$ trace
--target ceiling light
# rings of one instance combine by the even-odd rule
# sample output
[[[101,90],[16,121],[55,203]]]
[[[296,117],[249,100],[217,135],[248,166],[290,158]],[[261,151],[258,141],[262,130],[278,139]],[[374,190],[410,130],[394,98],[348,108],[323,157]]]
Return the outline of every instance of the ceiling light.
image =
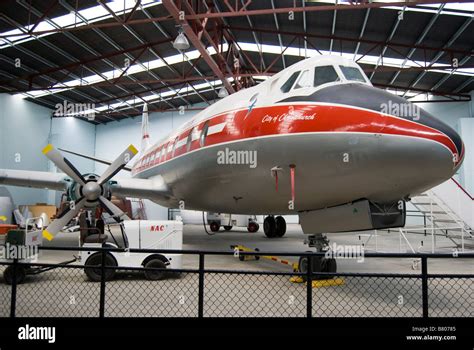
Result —
[[[189,49],[190,45],[188,40],[182,31],[183,30],[180,30],[178,35],[174,41],[173,43],[173,47],[178,50],[181,51],[185,51],[185,50]]]
[[[227,90],[226,90],[224,86],[222,87],[221,88],[218,93],[218,97],[221,98],[227,97],[229,95]]]

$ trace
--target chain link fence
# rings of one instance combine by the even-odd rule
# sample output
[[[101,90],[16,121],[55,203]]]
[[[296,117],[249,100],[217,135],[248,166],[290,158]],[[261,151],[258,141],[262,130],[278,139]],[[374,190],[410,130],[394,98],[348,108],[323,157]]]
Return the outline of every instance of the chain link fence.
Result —
[[[474,317],[473,274],[428,274],[428,255],[374,254],[374,257],[395,258],[421,258],[421,271],[407,274],[355,273],[326,273],[329,281],[344,281],[336,285],[314,285],[316,278],[310,270],[304,273],[239,270],[219,270],[207,269],[205,262],[208,255],[224,255],[231,259],[233,253],[214,252],[183,251],[179,253],[199,256],[199,268],[167,270],[165,280],[146,280],[143,275],[145,270],[160,271],[164,269],[153,269],[118,267],[113,280],[106,280],[104,273],[99,282],[88,281],[82,265],[29,264],[37,272],[18,282],[14,273],[11,285],[0,277],[0,317],[208,317],[470,317]],[[0,262],[0,275],[9,265],[12,271],[25,266],[20,261]],[[469,262],[474,258],[474,254],[459,256]],[[278,256],[298,256],[294,253],[282,253]],[[443,257],[430,254],[429,260]],[[309,258],[319,253],[303,253]],[[98,248],[103,254],[107,254],[107,249]],[[290,279],[299,279],[298,283],[291,283]],[[104,272],[109,266],[102,266]],[[271,255],[266,252],[258,254]]]

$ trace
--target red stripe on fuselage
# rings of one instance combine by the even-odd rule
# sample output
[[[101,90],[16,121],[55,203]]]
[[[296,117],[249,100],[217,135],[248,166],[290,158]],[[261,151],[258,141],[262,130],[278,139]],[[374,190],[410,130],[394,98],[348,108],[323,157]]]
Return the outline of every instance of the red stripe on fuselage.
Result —
[[[166,152],[166,156],[159,158],[163,146],[167,148],[177,140],[177,142],[187,138],[192,129],[196,129],[199,136],[205,123],[208,122],[209,127],[223,123],[226,123],[222,132],[208,135],[205,141],[205,146],[210,146],[235,141],[265,136],[311,132],[357,132],[408,136],[429,139],[442,144],[448,148],[453,154],[457,154],[456,146],[450,138],[439,131],[413,121],[387,115],[373,111],[337,105],[299,104],[297,105],[280,105],[264,107],[256,107],[249,114],[247,109],[230,111],[202,121],[197,125],[184,131],[179,136],[169,139],[149,152],[142,158],[146,158],[154,153],[158,155],[147,164],[134,167],[134,174],[189,152],[202,148],[199,143],[199,139],[192,142],[189,151],[186,144],[174,150],[173,158],[171,152]]]

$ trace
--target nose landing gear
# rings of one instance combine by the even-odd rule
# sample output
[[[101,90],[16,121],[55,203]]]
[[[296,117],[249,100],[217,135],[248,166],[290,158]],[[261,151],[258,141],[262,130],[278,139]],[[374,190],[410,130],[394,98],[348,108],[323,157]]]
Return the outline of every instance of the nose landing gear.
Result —
[[[314,279],[319,280],[328,279],[332,279],[333,276],[322,275],[318,275],[318,272],[324,272],[333,273],[337,272],[337,264],[335,258],[328,258],[321,256],[312,256],[311,259],[311,270],[314,275]],[[308,246],[316,249],[316,252],[327,252],[329,249],[329,241],[325,235],[321,234],[317,234],[315,235],[310,235],[307,242]],[[308,260],[309,260],[307,256],[302,256],[299,260],[299,271],[302,273],[306,273],[308,270]]]
[[[284,236],[286,232],[286,223],[285,219],[281,216],[277,216],[276,218],[272,215],[270,215],[265,218],[264,223],[264,231],[265,235],[269,238],[279,238]]]

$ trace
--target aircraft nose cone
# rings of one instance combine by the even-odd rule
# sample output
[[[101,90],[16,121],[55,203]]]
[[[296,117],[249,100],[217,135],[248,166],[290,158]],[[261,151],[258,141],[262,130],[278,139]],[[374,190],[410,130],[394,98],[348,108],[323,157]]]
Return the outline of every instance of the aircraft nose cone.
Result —
[[[453,161],[456,169],[460,166],[464,158],[464,144],[459,134],[452,128],[445,123],[438,119],[433,116],[421,108],[419,108],[419,119],[415,121],[424,126],[434,129],[442,135],[447,137],[451,143],[451,145],[447,144],[453,153]]]

